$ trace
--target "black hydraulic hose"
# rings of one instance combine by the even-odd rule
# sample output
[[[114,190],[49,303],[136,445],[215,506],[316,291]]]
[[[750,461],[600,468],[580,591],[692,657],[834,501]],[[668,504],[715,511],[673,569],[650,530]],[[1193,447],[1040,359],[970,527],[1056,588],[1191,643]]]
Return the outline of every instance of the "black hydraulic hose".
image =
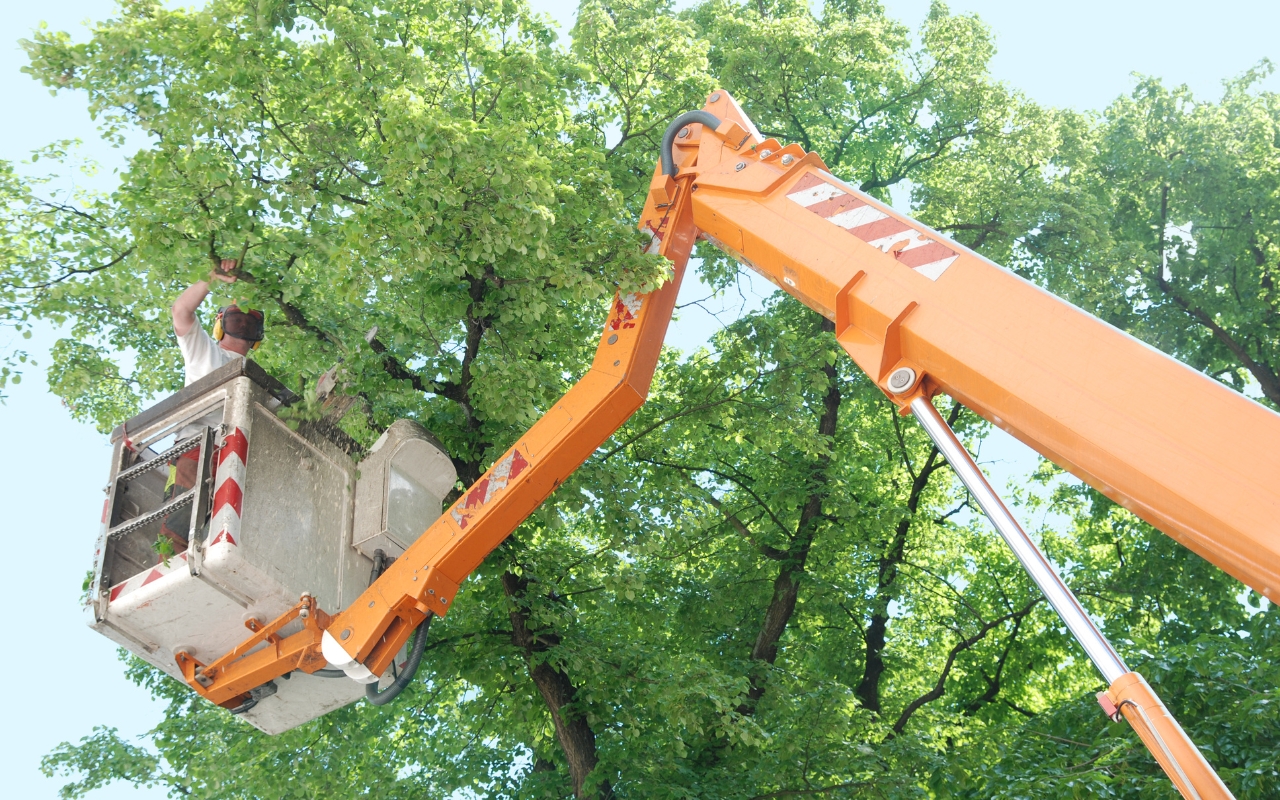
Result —
[[[699,110],[684,113],[674,119],[665,131],[662,142],[660,155],[663,175],[674,176],[677,170],[674,162],[673,147],[678,132],[687,125],[694,123],[700,123],[713,130],[719,127],[721,120],[711,113]]]
[[[379,690],[377,681],[366,685],[366,701],[373,705],[380,706],[389,703],[412,682],[424,654],[428,630],[434,614],[429,613],[415,631],[413,644],[403,671],[385,690]]]

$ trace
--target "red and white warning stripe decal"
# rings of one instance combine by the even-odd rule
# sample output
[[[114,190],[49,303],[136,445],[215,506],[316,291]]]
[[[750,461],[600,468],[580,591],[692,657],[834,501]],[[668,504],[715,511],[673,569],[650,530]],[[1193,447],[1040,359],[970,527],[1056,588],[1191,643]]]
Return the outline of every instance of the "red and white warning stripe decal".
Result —
[[[187,553],[184,552],[170,558],[166,561],[146,570],[111,588],[109,596],[109,602],[114,602],[119,598],[153,582],[179,568],[185,569],[187,564]]]
[[[528,467],[528,462],[519,449],[513,449],[502,459],[462,498],[456,503],[450,514],[461,529],[465,530],[475,513]]]
[[[237,545],[236,537],[239,533],[243,502],[243,489],[249,442],[243,430],[237,427],[226,438],[217,456],[217,468],[212,506],[210,529],[218,531],[209,542],[208,547],[222,544]]]
[[[936,280],[958,257],[955,250],[913,227],[907,221],[881,211],[863,196],[824,173],[807,173],[786,196],[791,200],[847,231],[861,240],[887,253],[893,252],[899,262],[932,280]]]

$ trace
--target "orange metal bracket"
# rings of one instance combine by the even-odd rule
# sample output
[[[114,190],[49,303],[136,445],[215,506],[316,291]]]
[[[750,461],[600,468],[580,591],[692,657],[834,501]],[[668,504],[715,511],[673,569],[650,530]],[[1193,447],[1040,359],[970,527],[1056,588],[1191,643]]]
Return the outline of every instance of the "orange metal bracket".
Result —
[[[1190,800],[1230,800],[1233,796],[1211,766],[1142,676],[1132,672],[1122,676],[1113,683],[1107,692],[1099,693],[1099,700],[1106,712],[1116,720],[1122,715],[1135,731],[1182,795]]]
[[[175,653],[175,659],[189,685],[208,701],[232,709],[243,703],[249,691],[285,673],[295,669],[310,673],[325,667],[326,663],[319,650],[323,630],[330,625],[330,616],[320,609],[311,596],[305,594],[298,604],[265,627],[250,619],[246,624],[254,633],[230,651],[206,666],[185,650]],[[281,638],[278,632],[296,619],[302,619],[304,629],[286,638]]]

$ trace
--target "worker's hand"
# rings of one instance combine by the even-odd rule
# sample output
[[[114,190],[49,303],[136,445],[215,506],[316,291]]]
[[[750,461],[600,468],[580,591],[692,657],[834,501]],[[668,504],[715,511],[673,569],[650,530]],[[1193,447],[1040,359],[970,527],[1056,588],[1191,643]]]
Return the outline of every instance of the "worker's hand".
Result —
[[[211,274],[211,278],[228,283],[233,283],[238,279],[235,271],[239,266],[236,259],[230,259],[224,258],[216,269]]]

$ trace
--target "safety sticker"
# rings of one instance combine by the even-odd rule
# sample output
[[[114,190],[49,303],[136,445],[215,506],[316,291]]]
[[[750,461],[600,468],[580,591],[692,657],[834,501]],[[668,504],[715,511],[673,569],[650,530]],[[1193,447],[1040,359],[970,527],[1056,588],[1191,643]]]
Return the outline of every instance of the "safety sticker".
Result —
[[[635,328],[636,318],[643,304],[643,297],[634,293],[618,294],[615,299],[608,326],[612,330]]]
[[[840,183],[833,177],[810,171],[795,185],[787,196],[791,200],[842,228],[866,243],[886,253],[892,253],[899,262],[934,281],[958,258],[956,251],[915,228],[907,221],[880,210],[858,193]]]
[[[499,492],[505,488],[530,465],[519,449],[513,449],[490,470],[455,506],[450,513],[461,529],[466,530],[472,517]]]

